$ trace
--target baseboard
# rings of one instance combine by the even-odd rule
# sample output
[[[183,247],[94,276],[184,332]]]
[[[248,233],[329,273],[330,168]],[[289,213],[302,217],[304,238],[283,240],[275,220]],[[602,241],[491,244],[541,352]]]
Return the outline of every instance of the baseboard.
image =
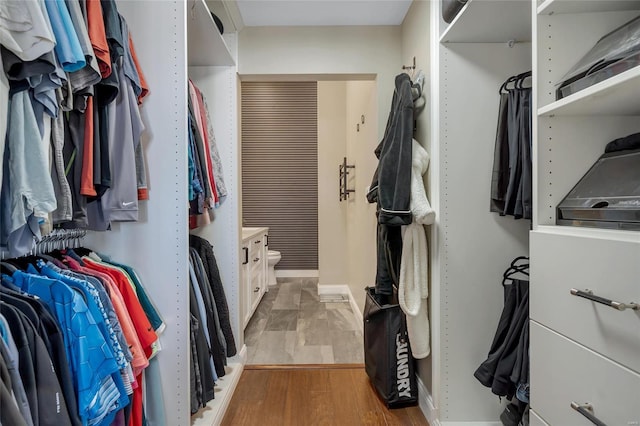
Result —
[[[206,406],[191,417],[191,426],[216,426],[221,424],[224,417],[229,406],[234,392],[239,382],[247,356],[247,350],[245,344],[240,351],[232,360],[236,360],[240,362],[229,362],[225,368],[226,374],[217,380],[215,387],[215,399],[211,400]]]
[[[359,321],[358,322],[360,327],[360,331],[363,332],[363,315],[353,296],[353,295],[349,289],[349,300],[352,310],[356,316]]]
[[[238,362],[242,364],[242,365],[246,365],[248,358],[248,352],[246,344],[243,344],[242,348],[240,350],[231,360],[231,362]]]
[[[319,278],[319,270],[299,270],[277,269],[274,270],[276,277],[285,278]]]
[[[418,375],[417,377],[419,406],[421,410],[428,422],[430,426],[441,426],[444,424],[439,421],[439,414],[438,410],[435,406],[432,396],[422,380]]]
[[[336,284],[332,285],[320,285],[320,283],[317,287],[319,296],[324,295],[343,295],[348,297],[350,306],[354,314],[358,320],[359,327],[361,332],[363,331],[363,316],[361,311],[354,298],[350,288],[348,285],[340,285]]]
[[[317,288],[318,290],[318,295],[334,294],[341,295],[350,295],[350,290],[348,285],[341,285],[337,284],[329,285],[324,285],[318,284]]]
[[[503,426],[502,422],[477,421],[472,421],[470,422],[440,422],[439,424],[442,426]]]

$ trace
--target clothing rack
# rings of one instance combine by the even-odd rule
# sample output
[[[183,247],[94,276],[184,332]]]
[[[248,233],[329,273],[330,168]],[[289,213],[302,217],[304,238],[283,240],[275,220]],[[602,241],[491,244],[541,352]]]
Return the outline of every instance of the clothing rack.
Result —
[[[350,193],[354,193],[356,189],[348,189],[347,186],[349,173],[349,169],[355,169],[355,165],[348,165],[346,156],[345,158],[344,156],[343,163],[339,165],[339,201],[347,200]]]
[[[50,233],[42,237],[36,244],[36,253],[43,253],[58,249],[69,248],[76,248],[81,246],[81,242],[87,234],[87,230],[83,229],[72,229],[54,228]]]

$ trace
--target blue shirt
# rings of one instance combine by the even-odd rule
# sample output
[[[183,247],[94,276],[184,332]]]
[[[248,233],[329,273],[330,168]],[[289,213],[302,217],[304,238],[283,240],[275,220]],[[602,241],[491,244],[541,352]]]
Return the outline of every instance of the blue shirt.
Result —
[[[103,307],[97,291],[89,284],[85,281],[60,274],[52,269],[51,267],[39,262],[41,269],[40,274],[50,278],[58,280],[66,284],[73,289],[79,291],[86,301],[87,306],[106,342],[113,354],[120,369],[125,369],[128,365],[114,331]],[[129,401],[122,377],[119,371],[111,373],[111,376],[118,389],[120,397],[115,405],[108,407],[102,407],[101,413],[103,419],[94,419],[94,424],[104,424],[109,425],[113,420],[116,411],[128,405]]]
[[[37,296],[48,306],[58,321],[63,335],[71,372],[76,387],[80,417],[84,425],[95,425],[97,419],[104,419],[104,407],[110,407],[117,403],[120,395],[117,387],[111,375],[119,369],[110,349],[81,295],[62,282],[30,273],[17,271],[13,273],[14,283],[24,291]],[[30,265],[30,272],[36,269]]]
[[[55,53],[64,71],[69,72],[78,71],[86,66],[85,57],[67,7],[64,0],[45,0],[45,4],[53,32],[56,39]]]

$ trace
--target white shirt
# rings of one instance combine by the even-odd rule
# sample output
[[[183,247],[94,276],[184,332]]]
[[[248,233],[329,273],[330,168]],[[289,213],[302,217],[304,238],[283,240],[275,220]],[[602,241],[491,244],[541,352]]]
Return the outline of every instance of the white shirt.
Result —
[[[31,61],[54,49],[56,42],[49,23],[38,1],[32,0],[10,0],[0,2],[0,43],[24,61]]]

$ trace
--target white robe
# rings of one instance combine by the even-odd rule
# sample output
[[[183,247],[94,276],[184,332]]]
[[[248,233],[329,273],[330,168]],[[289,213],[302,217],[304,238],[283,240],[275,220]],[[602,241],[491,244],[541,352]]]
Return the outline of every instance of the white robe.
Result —
[[[413,216],[413,222],[404,228],[403,243],[398,292],[399,303],[407,319],[407,327],[413,356],[417,359],[426,358],[430,353],[430,329],[428,311],[428,250],[424,225],[434,224],[435,213],[427,199],[422,177],[428,169],[429,157],[428,153],[417,141],[413,140],[412,147],[411,199],[410,206]]]

